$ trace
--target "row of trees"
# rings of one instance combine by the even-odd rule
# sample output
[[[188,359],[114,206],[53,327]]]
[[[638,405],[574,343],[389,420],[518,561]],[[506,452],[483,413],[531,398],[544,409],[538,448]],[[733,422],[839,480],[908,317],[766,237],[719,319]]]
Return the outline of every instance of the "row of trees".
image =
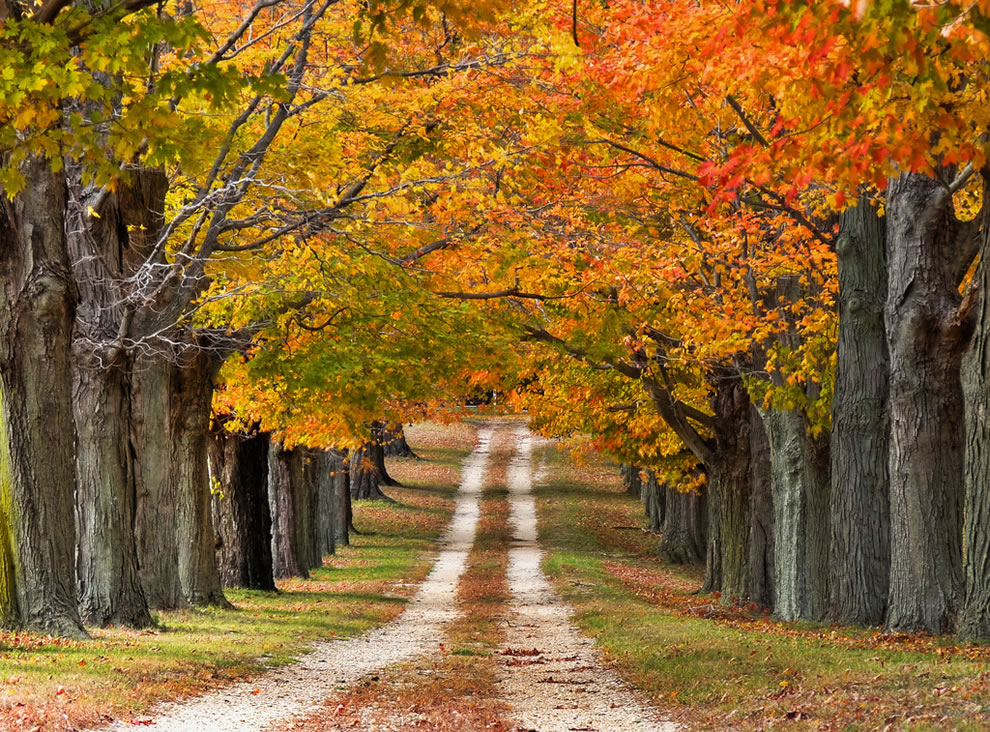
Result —
[[[652,468],[668,495],[661,554],[682,561],[698,561],[705,545],[706,591],[720,591],[726,601],[756,600],[785,619],[806,618],[984,638],[990,636],[988,577],[985,271],[985,72],[986,23],[983,4],[918,8],[899,3],[652,3],[620,2],[586,12],[582,65],[562,71],[556,129],[543,139],[560,175],[533,178],[528,200],[543,207],[528,227],[552,255],[564,286],[551,289],[526,326],[530,338],[570,356],[573,364],[548,356],[539,366],[527,402],[549,433],[588,432],[622,461]]]
[[[264,531],[260,474],[307,476],[307,468],[244,438],[210,447],[211,424],[235,433],[270,433],[286,449],[360,448],[376,423],[432,416],[475,390],[504,388],[529,407],[536,426],[552,434],[586,433],[621,461],[646,468],[650,513],[665,526],[660,553],[674,561],[706,561],[706,590],[768,605],[777,615],[990,637],[988,489],[984,293],[987,23],[984,5],[915,7],[909,3],[652,3],[624,0],[584,8],[543,3],[467,10],[454,2],[263,1],[183,7],[4,6],[2,124],[4,208],[0,229],[0,489],[5,519],[0,537],[1,608],[6,622],[79,633],[78,599],[88,622],[146,623],[148,603],[221,601],[211,533]],[[329,544],[329,470],[318,468],[290,512],[273,503],[275,524],[315,515],[284,560],[302,570]],[[228,503],[208,499],[210,449],[218,476],[231,474]],[[257,576],[221,556],[224,576]]]
[[[444,205],[434,190],[468,176],[444,163],[435,129],[436,105],[465,91],[463,72],[503,63],[507,52],[494,41],[464,41],[453,25],[464,15],[456,3],[294,1],[207,4],[192,11],[185,4],[57,2],[36,6],[10,1],[0,11],[3,76],[0,238],[0,484],[0,621],[75,636],[88,624],[146,625],[152,609],[225,602],[220,581],[271,588],[273,575],[304,573],[345,534],[341,456],[308,448],[351,449],[351,483],[358,498],[376,495],[383,419],[431,413],[448,391],[460,391],[467,355],[424,367],[431,351],[416,329],[428,326],[436,339],[471,344],[460,304],[427,303],[408,271],[423,257],[448,245],[434,242],[435,227],[415,227]],[[455,241],[461,223],[444,216],[446,242]],[[394,72],[381,73],[390,52],[398,62]],[[230,385],[217,400],[221,378]]]

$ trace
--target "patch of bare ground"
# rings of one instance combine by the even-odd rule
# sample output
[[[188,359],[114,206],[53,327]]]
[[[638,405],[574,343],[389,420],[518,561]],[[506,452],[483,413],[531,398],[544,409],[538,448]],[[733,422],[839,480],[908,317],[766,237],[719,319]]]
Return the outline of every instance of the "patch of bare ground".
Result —
[[[506,430],[496,430],[493,437],[491,461],[476,539],[457,593],[459,615],[448,628],[446,637],[437,654],[422,657],[363,680],[350,690],[328,699],[321,711],[306,718],[294,720],[276,729],[282,732],[297,730],[320,732],[338,730],[377,732],[387,730],[406,731],[427,729],[466,732],[477,730],[507,731],[512,728],[504,721],[507,708],[498,698],[498,662],[494,653],[505,644],[502,626],[508,595],[505,572],[510,535],[504,489],[506,464],[513,445],[511,434]]]

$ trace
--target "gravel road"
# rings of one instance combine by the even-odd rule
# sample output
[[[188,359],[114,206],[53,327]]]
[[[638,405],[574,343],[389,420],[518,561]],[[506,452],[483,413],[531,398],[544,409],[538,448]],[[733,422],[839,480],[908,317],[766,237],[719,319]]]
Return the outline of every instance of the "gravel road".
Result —
[[[510,520],[514,530],[507,574],[511,595],[509,620],[506,635],[508,649],[502,659],[501,693],[519,729],[543,732],[565,732],[573,730],[611,732],[669,732],[680,729],[679,725],[662,719],[656,710],[639,701],[628,686],[613,672],[603,666],[591,639],[580,634],[570,618],[570,611],[551,587],[542,570],[542,552],[538,545],[537,516],[532,489],[532,456],[533,438],[522,425],[517,432],[517,448],[508,472]]]
[[[488,460],[492,433],[490,429],[481,429],[475,449],[465,460],[453,518],[442,540],[439,555],[431,571],[403,613],[395,620],[369,633],[352,639],[320,642],[295,663],[189,700],[166,704],[140,720],[160,732],[255,732],[293,717],[317,712],[326,698],[361,678],[439,647],[445,636],[445,627],[456,615],[456,589],[473,543],[480,514],[480,498]],[[136,729],[133,723],[120,722],[107,729],[116,732]]]
[[[453,518],[444,536],[435,565],[403,613],[393,621],[360,637],[319,643],[295,663],[189,700],[166,704],[136,723],[152,725],[160,732],[240,732],[293,727],[307,719],[322,730],[337,729],[327,714],[326,701],[355,683],[400,662],[413,661],[439,649],[446,637],[446,627],[458,614],[456,591],[474,542],[494,431],[513,430],[515,449],[507,474],[513,536],[507,573],[511,596],[506,633],[507,647],[500,659],[500,698],[509,706],[511,719],[505,721],[518,732],[671,732],[682,727],[662,718],[655,709],[643,703],[617,675],[602,664],[592,640],[580,634],[570,618],[570,610],[550,586],[542,570],[533,487],[532,457],[534,440],[525,425],[502,425],[480,429],[476,448],[465,460]],[[411,721],[395,709],[386,722],[371,722],[366,731],[410,729]],[[119,723],[106,729],[115,732],[134,729],[134,723]],[[388,705],[387,698],[375,703]]]

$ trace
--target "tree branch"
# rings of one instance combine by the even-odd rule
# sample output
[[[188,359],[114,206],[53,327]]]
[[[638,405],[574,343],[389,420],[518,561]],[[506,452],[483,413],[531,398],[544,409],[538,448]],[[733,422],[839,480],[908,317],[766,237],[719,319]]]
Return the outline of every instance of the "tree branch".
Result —
[[[770,145],[764,136],[760,132],[753,122],[747,117],[738,101],[733,96],[729,95],[724,98],[730,106],[737,114],[751,135],[764,147],[768,148]]]

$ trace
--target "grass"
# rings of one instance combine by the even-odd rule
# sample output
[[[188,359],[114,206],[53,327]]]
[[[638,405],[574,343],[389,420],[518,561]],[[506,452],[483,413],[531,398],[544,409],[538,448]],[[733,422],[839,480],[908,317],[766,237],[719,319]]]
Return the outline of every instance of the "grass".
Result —
[[[548,551],[544,566],[559,592],[576,608],[576,620],[584,632],[595,637],[608,662],[648,695],[657,706],[690,725],[707,728],[762,729],[780,724],[813,729],[986,729],[990,724],[990,669],[985,648],[958,646],[949,638],[884,635],[873,629],[847,629],[807,623],[780,623],[771,618],[720,605],[716,599],[693,594],[701,584],[702,571],[663,564],[653,554],[659,537],[627,527],[646,526],[641,504],[623,493],[615,468],[593,460],[577,468],[561,450],[551,446],[544,449],[548,480],[537,489],[542,542]]]
[[[235,609],[206,608],[156,613],[157,627],[147,630],[91,629],[92,640],[68,641],[19,633],[0,633],[0,729],[66,730],[114,719],[134,720],[162,699],[178,698],[294,660],[315,640],[358,635],[399,615],[415,585],[424,578],[430,564],[429,554],[452,512],[461,459],[472,448],[474,429],[461,424],[450,428],[428,425],[411,431],[410,440],[424,460],[390,460],[390,470],[405,486],[387,491],[399,503],[363,502],[355,505],[355,524],[362,532],[307,579],[279,581],[279,594],[235,589],[225,592]]]

